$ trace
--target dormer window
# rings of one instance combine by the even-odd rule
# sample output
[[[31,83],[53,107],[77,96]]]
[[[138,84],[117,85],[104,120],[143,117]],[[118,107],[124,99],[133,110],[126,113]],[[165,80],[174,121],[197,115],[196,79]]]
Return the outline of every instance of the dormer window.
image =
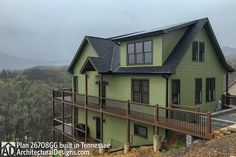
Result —
[[[129,43],[127,46],[127,62],[129,65],[136,64],[151,64],[152,62],[152,41],[150,40],[146,41],[144,41],[132,43]]]

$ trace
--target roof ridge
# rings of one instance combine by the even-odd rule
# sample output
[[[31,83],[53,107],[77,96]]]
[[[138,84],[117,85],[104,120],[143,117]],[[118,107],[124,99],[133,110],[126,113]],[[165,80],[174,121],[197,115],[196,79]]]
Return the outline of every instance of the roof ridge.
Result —
[[[135,32],[121,35],[108,38],[109,39],[113,40],[114,41],[118,41],[123,39],[132,37],[137,36],[148,34],[160,32],[158,33],[165,33],[174,29],[176,29],[186,27],[198,22],[199,21],[204,20],[208,20],[208,18],[206,17],[204,18],[197,19],[195,20],[187,21],[179,23],[171,24],[172,25],[167,25],[159,27],[153,29],[149,29]]]
[[[84,37],[93,38],[99,39],[106,40],[113,42],[113,41],[108,38],[99,37],[93,36],[89,36],[87,35]]]

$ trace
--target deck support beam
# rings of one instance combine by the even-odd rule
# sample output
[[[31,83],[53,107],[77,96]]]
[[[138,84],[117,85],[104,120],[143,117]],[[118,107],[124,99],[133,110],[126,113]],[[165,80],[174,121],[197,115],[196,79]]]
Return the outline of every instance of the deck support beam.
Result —
[[[62,127],[63,136],[62,139],[63,143],[65,143],[65,134],[64,136],[65,130],[65,118],[64,120],[65,112],[65,107],[64,100],[65,102],[64,90],[62,90],[62,101],[63,99],[62,104],[62,124],[63,122]]]
[[[229,88],[228,90],[229,86],[228,81],[229,81],[228,76],[228,72],[226,75],[226,88],[224,89],[226,89],[225,93],[226,91],[225,100],[225,105],[228,105],[226,106],[230,105],[229,99],[230,101],[229,94],[230,96],[229,92]]]
[[[157,126],[159,119],[159,105],[157,104],[154,109],[154,121]],[[159,127],[154,127],[154,134],[159,135]]]
[[[52,103],[52,111],[53,109],[52,114],[52,142],[55,142],[55,132],[54,128],[55,124],[54,122],[55,114],[55,104],[54,97],[55,97],[54,93],[54,89],[53,88],[52,98],[53,96]]]
[[[129,120],[130,112],[130,102],[128,99],[127,104],[126,114],[127,118],[127,141],[126,142],[130,144],[131,143],[130,134],[130,118]]]
[[[87,108],[88,102],[88,76],[89,75],[85,74],[85,97],[86,95],[85,100],[85,142],[87,142],[88,134],[88,112]]]
[[[103,96],[102,92],[103,94],[103,76],[101,73],[100,78],[100,82],[99,86],[100,84],[100,89],[99,94],[100,92],[99,96],[100,100],[100,142],[103,143],[103,111],[102,113],[103,107],[103,98],[104,100]]]

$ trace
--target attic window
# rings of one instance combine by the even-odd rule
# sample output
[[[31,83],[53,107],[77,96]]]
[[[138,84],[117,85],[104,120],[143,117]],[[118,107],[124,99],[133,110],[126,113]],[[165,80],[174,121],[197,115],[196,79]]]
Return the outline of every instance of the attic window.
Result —
[[[192,61],[199,62],[204,62],[205,58],[205,49],[204,42],[200,42],[194,41],[192,45]]]
[[[150,40],[148,41],[144,41],[133,43],[129,43],[127,46],[127,62],[129,65],[136,64],[151,64],[152,62],[152,41]]]

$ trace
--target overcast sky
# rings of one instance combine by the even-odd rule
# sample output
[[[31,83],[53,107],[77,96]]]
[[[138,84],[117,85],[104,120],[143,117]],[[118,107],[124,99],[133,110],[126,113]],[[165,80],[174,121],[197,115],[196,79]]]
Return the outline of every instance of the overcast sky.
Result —
[[[236,47],[236,0],[181,0],[142,0],[64,0],[0,0],[0,52],[22,57],[29,58],[49,60],[65,59],[70,60],[77,50],[84,35],[89,35],[107,37],[142,30],[157,28],[163,26],[192,20],[205,17],[209,18],[216,35],[221,46],[225,46]]]

